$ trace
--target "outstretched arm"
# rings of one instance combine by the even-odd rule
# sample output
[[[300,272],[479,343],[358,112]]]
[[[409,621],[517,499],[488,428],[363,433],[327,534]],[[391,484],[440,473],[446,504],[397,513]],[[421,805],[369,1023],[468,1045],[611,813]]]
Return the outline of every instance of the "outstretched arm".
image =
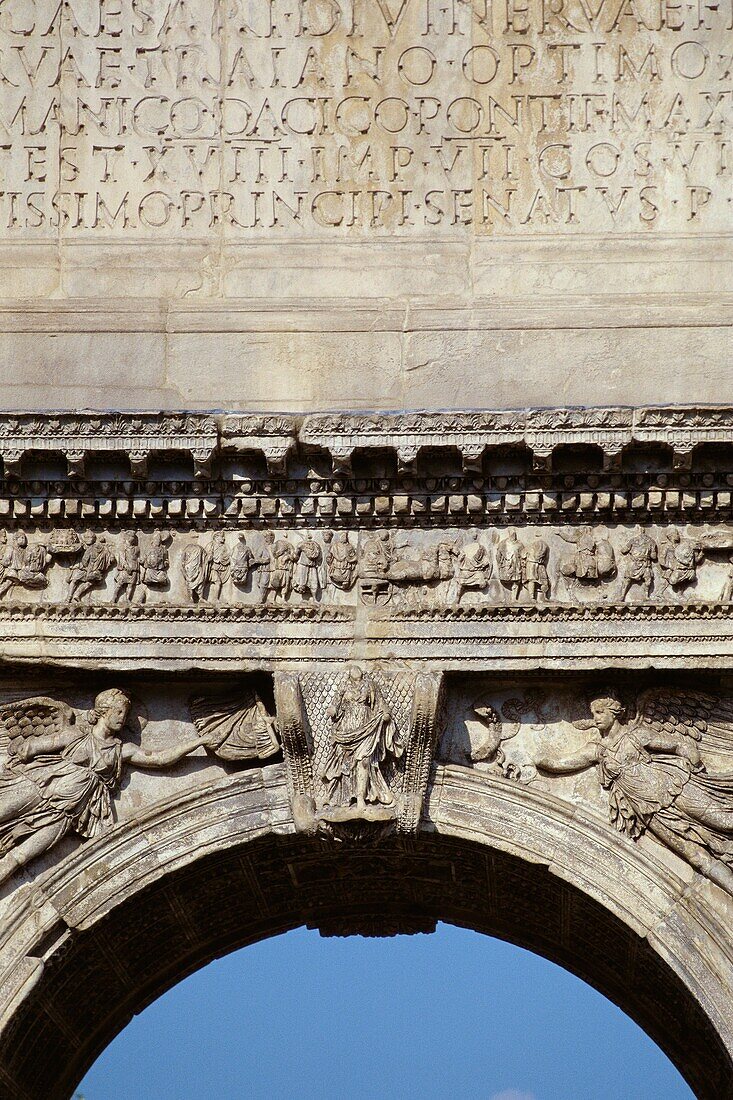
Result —
[[[171,749],[158,751],[146,750],[140,747],[128,744],[124,745],[122,751],[122,758],[124,762],[135,766],[150,769],[161,769],[176,763],[180,760],[206,743],[204,738],[199,737],[175,746]]]
[[[534,763],[538,771],[554,775],[571,774],[585,770],[598,762],[598,745],[594,742],[589,742],[578,751],[565,757],[540,757],[535,759]]]

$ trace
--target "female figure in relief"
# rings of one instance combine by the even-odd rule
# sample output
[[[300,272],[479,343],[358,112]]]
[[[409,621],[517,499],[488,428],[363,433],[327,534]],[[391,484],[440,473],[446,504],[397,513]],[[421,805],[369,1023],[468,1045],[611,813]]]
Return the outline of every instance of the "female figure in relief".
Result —
[[[402,756],[406,742],[397,727],[377,685],[372,678],[357,667],[351,667],[346,683],[327,713],[331,721],[331,749],[323,775],[331,804],[354,805],[357,812],[365,812],[368,803],[390,807],[395,804],[385,774],[385,768],[390,760]]]
[[[52,699],[38,698],[0,706],[0,716],[9,740],[5,765],[0,775],[0,882],[72,831],[85,838],[97,836],[113,822],[112,796],[119,786],[125,764],[154,769],[172,765],[204,743],[200,737],[166,751],[152,752],[121,740],[130,714],[130,698],[120,689],[110,689],[97,694],[92,710],[78,717],[71,707]]]
[[[608,792],[610,821],[619,830],[636,840],[647,830],[733,895],[733,774],[708,775],[697,745],[706,726],[705,708],[711,705],[709,695],[671,691],[649,692],[641,698],[636,719],[628,722],[625,706],[614,693],[600,695],[590,701],[591,718],[575,722],[576,728],[595,732],[596,737],[578,751],[564,758],[543,756],[533,761],[538,770],[549,774],[570,774],[596,765],[601,786]]]

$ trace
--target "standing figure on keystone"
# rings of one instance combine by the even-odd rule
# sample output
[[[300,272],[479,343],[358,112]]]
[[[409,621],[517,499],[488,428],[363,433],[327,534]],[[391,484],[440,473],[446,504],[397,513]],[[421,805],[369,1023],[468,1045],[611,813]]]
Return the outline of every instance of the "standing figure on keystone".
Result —
[[[354,809],[340,816],[382,817],[392,816],[395,803],[385,771],[390,761],[402,756],[405,750],[405,742],[378,687],[372,678],[357,667],[351,667],[346,682],[327,712],[331,725],[331,748],[322,778],[327,787],[329,805]]]

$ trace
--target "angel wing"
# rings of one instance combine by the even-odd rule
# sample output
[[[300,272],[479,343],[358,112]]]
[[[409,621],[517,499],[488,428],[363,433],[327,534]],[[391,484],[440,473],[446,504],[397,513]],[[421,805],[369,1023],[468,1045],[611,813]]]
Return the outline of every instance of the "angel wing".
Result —
[[[712,694],[695,690],[663,688],[654,688],[642,693],[637,700],[637,722],[646,725],[656,732],[675,737],[685,736],[699,742],[708,731],[709,727],[717,724],[716,720],[726,707],[724,701]]]
[[[277,753],[280,747],[276,720],[268,714],[262,701],[256,691],[241,689],[233,692],[212,696],[197,696],[190,699],[189,704],[192,719],[199,733],[206,738],[206,746],[217,756],[225,760],[238,761],[253,759],[265,759]]]
[[[76,723],[76,714],[73,708],[64,702],[50,697],[32,697],[0,704],[0,749],[7,750],[12,740],[18,737],[26,737],[42,733],[58,733]]]

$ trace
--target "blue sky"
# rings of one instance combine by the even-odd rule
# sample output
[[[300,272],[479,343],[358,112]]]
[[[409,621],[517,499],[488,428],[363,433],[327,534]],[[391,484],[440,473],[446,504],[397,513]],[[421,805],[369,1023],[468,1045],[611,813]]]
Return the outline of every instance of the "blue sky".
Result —
[[[692,1100],[693,1094],[664,1055],[629,1018],[598,993],[557,966],[520,949],[472,932],[439,924],[437,934],[384,940],[324,939],[304,929],[245,948],[189,977],[133,1020],[100,1057],[78,1090],[88,1100],[383,1100],[437,1100],[475,1097],[484,1100]]]

